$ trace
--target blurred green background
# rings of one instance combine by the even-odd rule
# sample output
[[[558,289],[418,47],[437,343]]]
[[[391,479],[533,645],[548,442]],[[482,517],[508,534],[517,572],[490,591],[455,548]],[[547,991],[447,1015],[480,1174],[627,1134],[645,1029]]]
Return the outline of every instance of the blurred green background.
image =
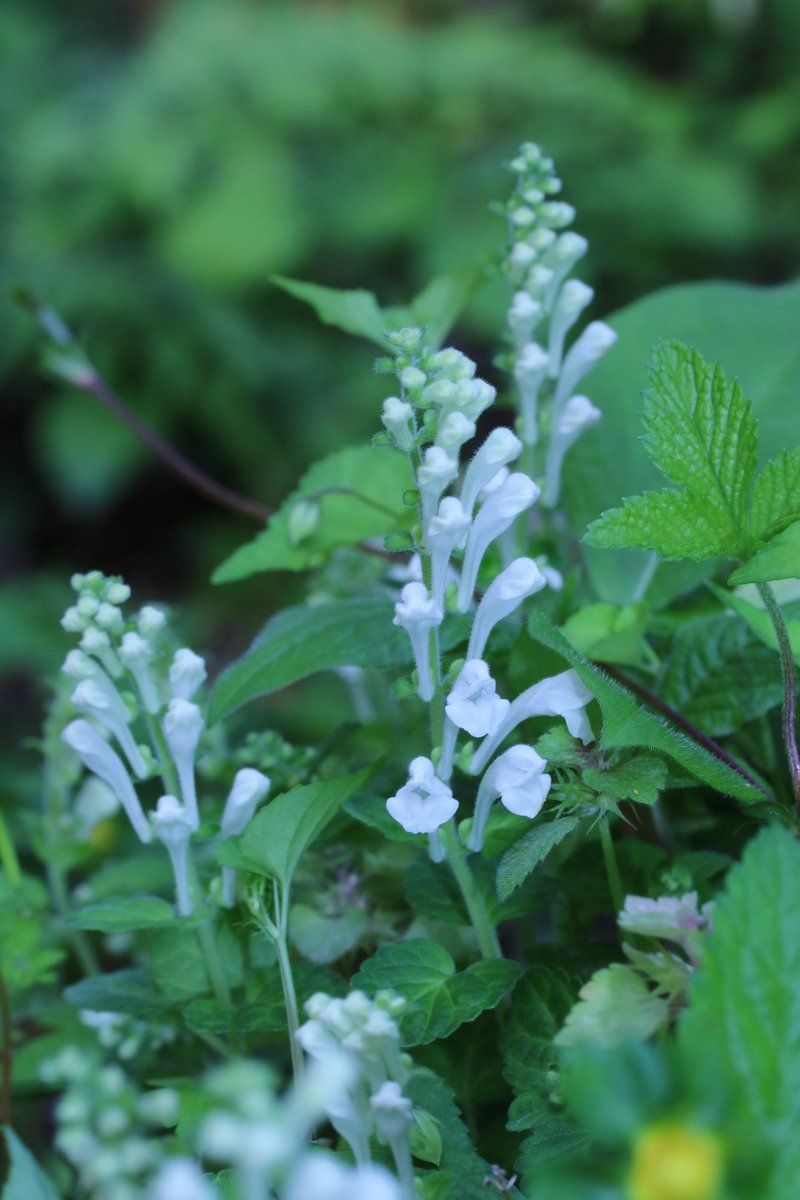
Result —
[[[245,0],[123,1],[66,5],[50,0],[7,0],[0,10],[0,163],[2,462],[0,660],[10,733],[30,732],[41,695],[35,672],[57,666],[67,647],[57,622],[66,602],[68,573],[93,567],[124,574],[141,598],[180,601],[187,633],[207,643],[209,618],[218,661],[242,649],[269,613],[296,593],[297,580],[271,575],[219,590],[207,584],[212,567],[253,532],[247,521],[215,510],[169,475],[95,403],[42,378],[37,367],[38,330],[8,297],[22,283],[62,313],[116,389],[154,426],[220,480],[268,503],[278,502],[313,458],[372,434],[385,384],[371,373],[371,348],[318,325],[309,311],[269,284],[274,271],[339,287],[370,287],[385,304],[406,301],[434,275],[493,255],[504,231],[486,207],[508,187],[502,165],[522,138],[538,140],[555,159],[591,250],[580,274],[596,287],[595,317],[668,283],[708,277],[774,284],[797,276],[800,251],[800,3],[785,0],[373,0],[369,3]],[[490,285],[462,317],[458,343],[488,366],[502,318],[503,293]]]

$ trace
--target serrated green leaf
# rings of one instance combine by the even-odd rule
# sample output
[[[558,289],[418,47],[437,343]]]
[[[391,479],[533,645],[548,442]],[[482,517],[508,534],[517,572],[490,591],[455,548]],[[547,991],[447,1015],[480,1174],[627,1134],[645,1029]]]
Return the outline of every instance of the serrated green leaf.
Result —
[[[560,842],[564,840],[580,823],[579,818],[574,816],[565,816],[546,823],[537,824],[509,849],[504,854],[499,863],[496,878],[497,895],[504,901],[520,885]]]
[[[641,975],[631,967],[621,964],[613,964],[596,973],[580,990],[579,999],[568,1015],[565,1023],[555,1040],[559,1046],[589,1045],[603,1047],[615,1046],[630,1040],[645,1040],[668,1022],[670,1010],[669,1002],[652,991]]]
[[[414,483],[407,457],[392,446],[376,447],[370,444],[342,449],[313,464],[262,532],[235,551],[217,568],[212,577],[214,583],[234,582],[262,572],[278,570],[301,571],[322,562],[333,549],[409,528],[416,514],[402,504],[402,494]],[[312,501],[318,506],[318,522],[297,542],[293,516],[298,504]]]
[[[768,582],[779,580],[800,578],[800,521],[795,521],[778,533],[759,551],[745,563],[734,571],[727,582],[732,585]]]
[[[554,1047],[554,1040],[574,1002],[574,992],[565,973],[535,966],[528,971],[515,989],[510,1010],[504,1022],[500,1044],[503,1061],[503,1075],[515,1092],[508,1127],[515,1131],[532,1128],[546,1109],[551,1088],[550,1074],[557,1066],[557,1052]]]
[[[640,747],[665,753],[701,780],[721,792],[746,802],[762,802],[767,798],[763,792],[726,764],[713,756],[699,745],[671,727],[660,717],[644,708],[634,695],[577,652],[543,614],[535,612],[530,617],[528,627],[532,637],[557,653],[573,667],[600,704],[603,716],[600,745],[608,749],[620,749],[626,747]]]
[[[240,848],[245,857],[277,879],[284,888],[288,887],[302,853],[320,834],[347,798],[357,793],[369,777],[368,770],[329,780],[321,780],[298,786],[278,796],[256,814],[239,839]]]
[[[689,622],[677,631],[661,678],[659,695],[710,736],[725,736],[781,703],[783,690],[778,660],[774,654],[754,638],[745,624],[726,614],[701,617]]]
[[[740,1113],[749,1136],[766,1148],[775,1187],[768,1195],[778,1197],[800,1194],[800,1147],[791,1133],[800,1121],[800,933],[797,913],[800,906],[800,845],[792,832],[773,827],[762,832],[747,848],[740,865],[729,872],[724,893],[715,904],[713,930],[704,941],[702,965],[693,979],[689,1007],[680,1026],[680,1042],[691,1070],[702,1069]]]
[[[385,337],[388,326],[374,293],[361,289],[341,290],[273,274],[270,281],[295,298],[310,305],[324,324],[332,325],[348,333],[365,338],[378,344],[383,350],[387,348]]]
[[[66,921],[68,925],[80,929],[103,932],[125,932],[172,924],[176,919],[173,907],[161,898],[153,896],[127,896],[112,898],[83,908],[70,914]]]
[[[481,267],[470,266],[444,274],[433,279],[411,303],[410,308],[411,323],[421,325],[426,330],[426,341],[432,348],[439,348],[460,314],[487,278],[486,273]]]
[[[2,1188],[2,1200],[59,1200],[55,1187],[37,1164],[32,1154],[9,1126],[1,1126],[0,1137],[4,1141],[7,1151],[9,1167]]]
[[[633,549],[654,551],[664,560],[690,559],[700,561],[711,557],[735,555],[739,542],[727,522],[720,520],[716,511],[708,508],[702,500],[686,493],[664,491],[646,493],[640,496],[625,498],[622,507],[609,510],[590,525],[583,540],[590,546],[605,549]]]
[[[424,1176],[419,1182],[426,1200],[433,1196],[446,1200],[458,1195],[459,1200],[486,1200],[486,1190],[483,1181],[489,1170],[489,1164],[476,1152],[454,1099],[454,1093],[441,1078],[428,1068],[415,1067],[403,1089],[415,1105],[420,1105],[436,1122],[441,1135],[441,1151],[440,1170]],[[434,1186],[434,1191],[428,1191],[425,1185],[431,1182]]]
[[[508,960],[480,961],[457,974],[453,960],[443,947],[425,939],[412,939],[381,947],[375,956],[363,963],[351,984],[371,995],[384,988],[394,989],[409,1001],[409,1009],[400,1016],[401,1041],[404,1046],[422,1045],[447,1036],[461,1025],[474,1019],[483,1011],[495,1007],[516,982],[520,973],[519,964]]]
[[[778,643],[775,629],[766,610],[757,606],[728,590],[709,583],[708,587],[721,601],[724,605],[741,617],[760,641],[774,651],[778,651]],[[785,622],[794,661],[800,665],[800,618],[788,618]]]
[[[753,535],[759,539],[768,540],[772,538],[788,525],[800,519],[800,449],[782,452],[768,463],[756,478],[753,488],[751,507],[751,526]]]
[[[651,805],[655,803],[667,780],[667,771],[665,763],[660,759],[646,755],[638,755],[623,762],[616,763],[603,770],[592,768],[585,769],[582,780],[596,791],[612,798],[617,801],[629,801]]]

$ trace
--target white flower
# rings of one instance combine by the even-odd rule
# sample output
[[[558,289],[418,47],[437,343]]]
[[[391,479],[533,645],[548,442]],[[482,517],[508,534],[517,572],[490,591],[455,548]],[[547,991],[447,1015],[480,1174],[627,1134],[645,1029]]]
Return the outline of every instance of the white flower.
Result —
[[[185,1157],[171,1158],[160,1169],[147,1194],[147,1200],[218,1200],[219,1194],[204,1177],[201,1169],[194,1160]]]
[[[140,611],[137,618],[137,623],[140,634],[144,637],[149,638],[153,637],[159,633],[166,623],[166,617],[163,611],[149,605],[143,607]]]
[[[513,297],[512,303],[507,314],[508,324],[512,332],[516,349],[520,350],[530,339],[534,329],[543,316],[543,308],[541,303],[538,299],[534,299],[527,291],[517,291]]]
[[[502,486],[481,507],[472,525],[467,542],[457,605],[462,612],[466,612],[471,602],[480,565],[486,550],[493,541],[508,529],[517,517],[534,503],[539,494],[539,489],[528,476],[520,472],[511,474]]]
[[[559,293],[551,319],[548,345],[549,357],[549,372],[552,378],[556,378],[559,373],[563,352],[564,339],[583,311],[592,301],[594,294],[593,289],[579,280],[568,280]]]
[[[128,632],[123,635],[119,651],[119,658],[135,678],[146,711],[153,714],[159,711],[160,699],[149,667],[153,657],[150,643],[139,634],[132,632]]]
[[[191,818],[185,807],[174,796],[164,795],[159,799],[157,807],[151,818],[153,829],[157,838],[165,845],[169,854],[174,874],[176,889],[177,913],[183,917],[190,916],[193,910],[189,882],[188,859],[188,845],[194,827]]]
[[[121,668],[118,658],[111,646],[111,641],[108,633],[93,626],[89,626],[84,632],[80,641],[80,648],[88,655],[94,656],[100,663],[110,677],[117,678],[121,673]]]
[[[510,748],[497,758],[486,771],[479,787],[468,845],[471,850],[478,851],[482,848],[487,819],[494,801],[498,798],[507,810],[517,815],[532,818],[539,813],[550,788],[551,776],[544,773],[546,761],[531,748],[524,745],[517,745]]]
[[[431,760],[421,756],[413,759],[409,767],[409,781],[392,797],[386,803],[387,811],[408,833],[432,833],[451,818],[458,808],[458,802],[454,799],[451,789],[437,777]]]
[[[527,228],[536,222],[536,214],[532,209],[526,206],[520,206],[511,213],[511,222],[518,228]]]
[[[478,494],[478,503],[482,504],[505,483],[511,473],[507,467],[503,465],[487,484],[482,488]]]
[[[393,396],[384,400],[381,419],[384,426],[393,437],[398,447],[405,452],[410,451],[414,444],[413,417],[413,408],[409,403]]]
[[[197,830],[199,823],[194,772],[194,756],[204,724],[199,707],[184,699],[178,698],[171,701],[163,722],[163,729],[171,755],[177,771],[183,801],[193,829]]]
[[[462,446],[473,438],[475,434],[475,423],[462,412],[455,411],[449,413],[439,425],[435,440],[435,444],[440,447],[452,458],[458,459],[459,454]]]
[[[478,659],[482,657],[489,635],[497,623],[515,611],[522,601],[545,587],[546,579],[534,560],[524,557],[515,560],[498,575],[488,588],[479,604],[471,633],[467,655],[468,659]]]
[[[205,662],[202,657],[198,655],[188,648],[180,648],[175,654],[169,670],[170,691],[173,697],[186,700],[191,700],[206,678],[207,674]]]
[[[151,832],[140,803],[123,762],[115,751],[87,721],[78,719],[72,722],[64,729],[61,736],[63,741],[74,750],[86,768],[109,786],[118,798],[140,840],[146,843],[151,840]]]
[[[459,406],[462,413],[472,421],[476,421],[483,411],[494,403],[497,393],[496,388],[483,379],[477,378],[470,381],[466,381],[460,386]]]
[[[459,728],[464,730],[473,737],[481,738],[493,733],[499,728],[510,708],[510,702],[497,696],[495,683],[490,674],[487,664],[480,659],[471,659],[464,664],[447,698],[446,711],[448,718]]]
[[[546,254],[545,261],[552,270],[552,279],[547,291],[546,302],[548,308],[552,308],[559,289],[563,281],[578,261],[586,252],[588,248],[588,241],[583,237],[571,230],[560,235]]]
[[[516,243],[510,253],[508,261],[513,270],[517,272],[523,272],[529,268],[535,260],[537,253],[536,249],[525,240]]]
[[[427,380],[426,374],[416,366],[411,365],[404,368],[400,373],[399,379],[403,387],[413,391],[417,391],[423,387]]]
[[[586,327],[571,347],[564,360],[557,386],[553,404],[554,419],[557,423],[562,407],[567,399],[573,392],[578,381],[586,375],[615,343],[618,336],[613,329],[602,321],[593,321]]]
[[[351,1167],[340,1161],[332,1155],[313,1153],[305,1156],[291,1174],[283,1193],[283,1200],[402,1200],[403,1194],[399,1183],[383,1166],[367,1163],[361,1166]]]
[[[395,605],[395,615],[393,623],[406,630],[410,639],[418,676],[418,691],[421,698],[427,702],[431,700],[435,691],[430,666],[429,631],[439,625],[443,618],[443,611],[433,598],[429,597],[425,584],[413,582],[403,588],[400,601]]]
[[[546,678],[525,691],[512,702],[509,712],[497,731],[487,738],[473,757],[469,772],[474,775],[480,774],[502,741],[523,721],[536,716],[560,716],[564,719],[571,734],[586,744],[593,740],[592,730],[584,708],[593,698],[591,693],[574,670],[568,670],[555,676]]]
[[[464,510],[460,501],[454,497],[446,497],[441,500],[437,514],[431,518],[426,535],[426,542],[431,558],[432,599],[440,608],[443,604],[448,565],[453,550],[463,544],[470,525],[470,517]]]
[[[558,417],[552,434],[547,456],[543,502],[547,507],[553,507],[558,499],[562,466],[565,454],[583,432],[598,422],[603,414],[583,395],[572,396],[563,407]]]
[[[538,437],[538,397],[541,386],[546,376],[549,363],[549,357],[545,350],[536,342],[528,342],[519,354],[514,365],[514,374],[519,388],[523,438],[527,445],[534,445]]]
[[[440,446],[431,446],[426,450],[423,462],[417,472],[417,482],[421,498],[422,520],[423,528],[426,528],[443,492],[456,477],[458,473],[458,462],[450,457]]]
[[[269,777],[252,768],[243,768],[237,772],[230,792],[227,798],[220,825],[221,837],[225,839],[236,836],[243,832],[252,817],[259,802],[268,794],[271,784]],[[222,876],[223,902],[226,907],[230,907],[234,904],[236,872],[234,868],[223,867]]]
[[[78,680],[90,678],[98,672],[98,666],[86,653],[78,649],[73,649],[68,653],[62,666],[63,673],[72,678]]]
[[[466,513],[471,515],[480,492],[497,474],[501,468],[518,457],[522,449],[522,444],[512,431],[504,427],[498,427],[491,432],[473,457],[465,473],[460,495],[461,502]]]
[[[104,602],[98,605],[94,620],[102,628],[118,633],[124,627],[124,621],[121,611],[115,606],[107,602]]]
[[[148,769],[144,759],[129,729],[130,714],[114,683],[99,666],[91,678],[83,679],[72,693],[71,700],[76,707],[95,719],[112,733],[122,749],[135,773],[141,778],[147,775]]]
[[[433,363],[435,371],[450,380],[456,381],[472,378],[476,370],[476,364],[459,350],[453,347],[447,347],[437,352],[433,357]]]

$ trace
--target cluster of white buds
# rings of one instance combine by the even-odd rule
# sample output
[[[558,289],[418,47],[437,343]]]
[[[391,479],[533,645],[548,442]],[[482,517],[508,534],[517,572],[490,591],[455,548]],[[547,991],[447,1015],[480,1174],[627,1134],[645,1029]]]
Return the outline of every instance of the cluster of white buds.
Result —
[[[194,904],[190,883],[190,839],[200,826],[194,763],[205,722],[196,696],[206,677],[205,661],[189,648],[180,648],[170,657],[163,644],[166,619],[162,611],[149,605],[127,619],[121,607],[130,597],[130,589],[122,580],[94,571],[71,578],[79,599],[61,619],[64,629],[81,634],[80,647],[69,652],[62,670],[77,683],[70,699],[82,716],[68,724],[61,735],[86,768],[110,788],[124,810],[138,838],[146,844],[154,836],[166,846],[174,872],[178,915],[191,916]],[[241,831],[270,784],[259,772],[242,771],[237,775],[223,818],[223,838]],[[150,817],[145,814],[130,772],[141,781],[160,773],[166,790]],[[139,719],[147,740],[139,744],[130,727]],[[223,885],[227,903],[232,902],[234,882],[231,877]],[[258,776],[256,787],[249,775]]]
[[[449,784],[459,732],[484,741],[472,759],[471,773],[481,774],[503,741],[527,718],[538,715],[563,715],[574,735],[588,741],[593,737],[583,708],[592,697],[573,671],[542,681],[512,702],[500,696],[483,655],[490,635],[497,624],[548,583],[547,575],[531,557],[514,558],[490,583],[476,608],[466,659],[445,693],[442,683],[438,633],[448,602],[464,614],[473,608],[476,585],[488,550],[538,498],[539,488],[526,473],[510,469],[524,445],[508,428],[494,428],[461,473],[459,452],[475,433],[474,419],[495,399],[495,389],[475,376],[475,364],[454,348],[433,352],[426,349],[421,330],[403,329],[389,338],[399,351],[394,365],[402,394],[388,399],[382,418],[389,435],[408,455],[416,476],[420,520],[419,545],[422,578],[407,582],[396,605],[394,623],[408,632],[415,662],[418,694],[427,704],[443,699],[445,716],[438,762],[421,755],[410,764],[408,781],[387,802],[388,811],[408,832],[428,834],[431,857],[438,862],[443,854],[439,831],[459,807]],[[502,755],[482,783],[469,847],[480,849],[491,803],[498,798],[513,812],[532,817],[540,810],[550,784],[545,762],[529,747],[515,746]],[[455,555],[463,551],[458,582],[452,593],[445,589]],[[573,396],[565,410],[568,417],[584,400]],[[444,493],[460,480],[458,495]]]
[[[140,1200],[146,1182],[164,1159],[163,1131],[175,1125],[178,1117],[178,1096],[168,1087],[143,1093],[118,1064],[103,1065],[96,1054],[67,1046],[55,1057],[40,1064],[42,1082],[62,1090],[55,1111],[57,1129],[55,1145],[77,1172],[81,1193],[88,1200]]]
[[[326,1110],[329,1121],[349,1145],[359,1168],[365,1170],[371,1165],[370,1138],[374,1134],[380,1143],[388,1145],[392,1154],[401,1190],[396,1194],[404,1200],[413,1200],[415,1195],[409,1135],[413,1121],[412,1103],[402,1092],[408,1073],[408,1059],[400,1051],[399,1030],[395,1019],[406,1005],[404,998],[388,991],[380,991],[372,1001],[361,991],[354,991],[342,1000],[318,992],[304,1006],[309,1019],[298,1031],[297,1037],[307,1054],[319,1065],[348,1055],[356,1067],[346,1088]]]
[[[517,178],[510,199],[495,209],[508,220],[509,246],[502,268],[512,293],[507,319],[513,351],[510,365],[518,387],[520,410],[520,432],[526,447],[536,446],[540,432],[540,400],[549,399],[549,438],[544,470],[543,505],[553,507],[558,501],[562,464],[566,452],[582,432],[600,420],[600,411],[583,396],[574,395],[575,387],[616,341],[616,333],[600,320],[590,323],[565,352],[567,338],[594,296],[591,288],[579,280],[567,278],[588,247],[586,239],[568,229],[576,215],[572,206],[554,198],[561,191],[561,182],[555,174],[553,162],[534,143],[524,143],[509,166]]]

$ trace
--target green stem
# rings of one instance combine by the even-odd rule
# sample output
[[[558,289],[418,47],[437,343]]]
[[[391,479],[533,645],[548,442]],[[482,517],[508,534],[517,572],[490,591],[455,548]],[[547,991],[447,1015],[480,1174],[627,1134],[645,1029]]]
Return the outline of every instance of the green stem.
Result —
[[[296,1035],[300,1025],[299,1011],[291,964],[288,952],[288,894],[282,898],[276,881],[273,883],[276,921],[275,926],[275,942],[287,1020],[293,1074],[295,1085],[302,1079],[305,1067],[302,1049]]]
[[[441,827],[440,834],[447,858],[459,887],[473,926],[483,958],[488,959],[499,959],[503,957],[496,931],[491,921],[482,896],[476,884],[457,834],[454,821],[451,820]]]
[[[211,919],[205,918],[197,926],[197,934],[212,989],[217,1000],[229,1006],[231,1002],[231,996],[225,973],[224,966],[221,959]]]
[[[790,769],[796,806],[800,813],[800,758],[796,738],[796,684],[793,653],[787,628],[772,588],[768,583],[759,583],[757,587],[773,625],[777,637],[781,663],[784,688],[783,721],[783,737]]]
[[[15,891],[22,885],[22,875],[13,841],[11,837],[4,819],[0,813],[0,862],[7,877],[9,885]]]
[[[600,837],[607,877],[614,907],[616,914],[620,913],[624,907],[624,893],[615,850],[610,830],[608,814],[603,814],[599,822]]]

